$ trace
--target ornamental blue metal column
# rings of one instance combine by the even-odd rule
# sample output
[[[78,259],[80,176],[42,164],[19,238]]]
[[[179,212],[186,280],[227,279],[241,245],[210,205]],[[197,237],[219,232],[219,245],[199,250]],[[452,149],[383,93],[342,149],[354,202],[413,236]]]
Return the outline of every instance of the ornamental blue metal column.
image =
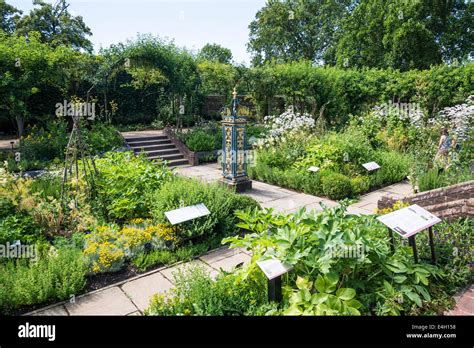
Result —
[[[248,178],[247,171],[247,150],[246,127],[247,121],[245,117],[238,117],[238,102],[236,89],[234,87],[232,105],[232,110],[230,115],[224,115],[222,123],[223,140],[222,151],[222,182],[234,188],[238,192],[242,192],[252,187],[252,181]]]

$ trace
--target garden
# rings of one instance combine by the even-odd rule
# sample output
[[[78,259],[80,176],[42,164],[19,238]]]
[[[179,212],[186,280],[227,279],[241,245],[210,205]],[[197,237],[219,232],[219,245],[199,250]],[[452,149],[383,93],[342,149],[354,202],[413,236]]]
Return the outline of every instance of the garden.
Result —
[[[412,4],[405,16],[412,16],[418,25],[401,24],[392,5],[385,14],[374,1],[353,2],[352,7],[329,3],[322,10],[303,0],[296,16],[314,12],[318,21],[329,20],[319,41],[335,43],[323,48],[294,44],[294,35],[271,40],[273,34],[286,35],[286,24],[276,32],[274,28],[292,5],[290,1],[269,1],[250,25],[249,49],[252,53],[252,66],[234,62],[231,50],[211,43],[196,52],[147,33],[93,52],[86,24],[68,12],[65,0],[54,5],[38,2],[31,15],[22,16],[14,7],[0,2],[0,141],[12,141],[11,148],[0,148],[0,252],[25,246],[34,248],[30,257],[0,257],[0,315],[19,315],[168,266],[185,263],[222,246],[248,251],[252,258],[244,265],[212,276],[198,265],[176,272],[172,290],[154,295],[143,314],[152,316],[175,315],[293,315],[442,315],[455,305],[453,297],[472,283],[474,272],[472,260],[474,223],[470,215],[444,220],[433,229],[437,263],[430,263],[430,246],[425,232],[418,235],[419,262],[415,263],[411,246],[399,237],[393,251],[387,228],[376,217],[406,207],[403,201],[371,215],[349,214],[349,206],[364,195],[397,183],[409,183],[416,194],[474,180],[474,64],[472,60],[472,37],[457,43],[472,22],[472,4],[452,4],[434,13],[423,4]],[[233,87],[238,90],[240,115],[247,120],[245,140],[252,161],[246,165],[249,178],[278,188],[337,201],[337,205],[313,211],[302,209],[290,214],[265,209],[254,199],[217,183],[208,183],[183,176],[161,159],[150,161],[145,154],[132,152],[124,136],[124,132],[168,131],[190,151],[199,154],[199,162],[219,162],[223,143],[222,118],[229,109]],[[282,301],[268,300],[268,281],[257,263],[271,258],[291,267],[282,277]],[[209,209],[209,215],[171,225],[165,212],[202,203]],[[56,24],[64,28],[60,33],[45,33],[37,11],[65,13]],[[436,32],[438,15],[444,10],[453,21],[449,34]],[[61,110],[62,105],[91,106],[90,118]],[[363,24],[368,7],[376,24],[361,33],[351,23]],[[337,37],[325,32],[327,25],[345,29]],[[373,27],[386,30],[380,49]],[[347,250],[358,251],[357,257],[340,256]],[[420,49],[405,40],[418,37]],[[366,169],[370,162],[376,162],[377,169]],[[83,31],[68,26],[77,22]]]

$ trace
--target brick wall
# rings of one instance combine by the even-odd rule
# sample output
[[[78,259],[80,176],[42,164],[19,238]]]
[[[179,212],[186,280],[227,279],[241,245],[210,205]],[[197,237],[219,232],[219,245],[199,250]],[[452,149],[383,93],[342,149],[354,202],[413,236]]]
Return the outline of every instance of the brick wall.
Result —
[[[474,217],[474,180],[446,187],[419,193],[405,198],[401,201],[412,204],[416,204],[423,207],[438,217],[445,219],[454,219],[458,217]],[[398,200],[389,196],[383,196],[378,202],[378,208],[381,209],[391,207]]]

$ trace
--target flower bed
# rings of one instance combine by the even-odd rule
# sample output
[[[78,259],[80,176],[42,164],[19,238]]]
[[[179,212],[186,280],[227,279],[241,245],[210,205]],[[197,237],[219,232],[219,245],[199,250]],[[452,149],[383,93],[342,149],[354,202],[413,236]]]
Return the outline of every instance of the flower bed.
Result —
[[[70,195],[64,206],[61,200],[61,177],[50,174],[36,179],[16,177],[2,169],[0,177],[0,244],[11,245],[17,243],[34,248],[35,254],[22,259],[5,257],[0,258],[0,312],[4,314],[17,313],[48,301],[62,300],[85,291],[161,265],[189,260],[219,245],[222,238],[237,233],[235,211],[259,206],[253,199],[237,195],[224,187],[216,185],[210,185],[176,176],[165,166],[129,152],[119,153],[109,153],[95,160],[98,172],[95,176],[95,184],[93,192],[87,192],[83,177],[68,183]],[[203,202],[210,211],[210,215],[174,226],[170,225],[163,212],[167,211]]]
[[[270,211],[258,211],[237,213],[241,221],[238,226],[250,232],[243,237],[229,237],[225,242],[231,243],[231,247],[243,247],[252,252],[252,259],[248,265],[231,273],[220,273],[215,282],[201,271],[191,270],[177,274],[177,288],[166,295],[155,295],[146,313],[150,315],[399,315],[440,315],[454,304],[451,295],[470,282],[474,274],[471,258],[472,248],[470,232],[474,226],[472,218],[449,223],[443,223],[435,228],[435,244],[438,262],[435,266],[428,263],[430,252],[426,234],[419,234],[418,239],[420,262],[415,264],[409,246],[398,241],[395,253],[391,251],[389,238],[386,228],[373,216],[359,216],[346,214],[344,205],[334,208],[327,208],[321,213],[300,211],[292,215],[274,214]],[[283,277],[283,303],[269,303],[266,296],[266,279],[255,261],[274,257],[294,268]]]

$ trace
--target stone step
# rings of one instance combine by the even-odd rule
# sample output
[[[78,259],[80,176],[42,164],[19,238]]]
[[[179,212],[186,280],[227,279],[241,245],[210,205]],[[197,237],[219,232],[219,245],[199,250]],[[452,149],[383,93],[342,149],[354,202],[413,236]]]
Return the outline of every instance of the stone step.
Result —
[[[132,143],[143,142],[150,141],[169,140],[169,138],[165,135],[160,135],[156,136],[152,136],[136,137],[126,137],[125,139],[129,144]]]
[[[175,145],[171,143],[169,144],[152,145],[140,146],[131,146],[134,150],[135,152],[139,152],[143,151],[147,152],[152,151],[166,150],[171,149],[176,149]]]
[[[183,158],[180,159],[168,160],[167,159],[168,167],[174,167],[186,165],[189,165],[189,161],[187,159]],[[155,157],[153,158],[148,158],[151,160],[164,160],[160,157]]]
[[[162,158],[160,159],[168,161],[182,159],[185,157],[180,153],[179,152],[176,154],[158,155],[148,155],[148,158],[151,159]]]
[[[165,149],[154,151],[146,151],[148,157],[157,157],[155,156],[161,157],[170,155],[170,156],[174,155],[178,155],[182,157],[181,153],[180,153],[179,149],[175,148],[173,149]]]
[[[146,146],[163,145],[168,145],[172,144],[171,140],[167,139],[165,140],[150,140],[146,141],[134,142],[131,143],[127,142],[129,146],[133,148],[138,147]]]

